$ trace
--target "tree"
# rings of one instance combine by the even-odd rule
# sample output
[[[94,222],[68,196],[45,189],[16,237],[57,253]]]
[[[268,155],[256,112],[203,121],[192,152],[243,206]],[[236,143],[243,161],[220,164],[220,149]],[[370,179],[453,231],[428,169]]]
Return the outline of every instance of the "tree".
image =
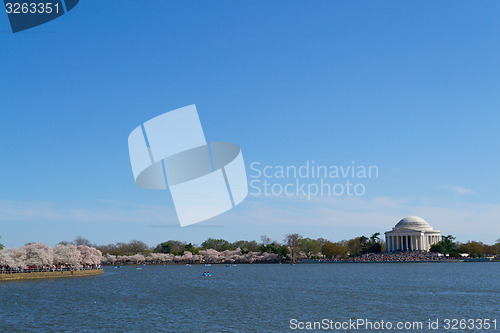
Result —
[[[7,266],[11,268],[24,268],[28,266],[40,267],[50,265],[78,265],[82,264],[87,265],[100,265],[103,254],[95,248],[82,245],[66,244],[68,245],[58,244],[52,250],[48,245],[41,243],[30,243],[18,248],[13,248],[0,251],[0,266]]]
[[[495,255],[497,253],[496,250],[496,246],[494,245],[490,245],[482,244],[483,254],[484,255]]]
[[[268,237],[264,235],[261,236],[261,241],[264,246],[266,246],[272,243],[272,242],[271,238]]]
[[[439,253],[444,253],[445,251],[443,246],[440,241],[431,245],[429,250],[430,252]]]
[[[380,233],[378,232],[374,233],[370,238],[370,240],[372,243],[376,243],[380,238],[379,237]]]
[[[185,247],[185,251],[187,251],[193,254],[198,254],[199,251],[196,248],[192,243],[187,243]]]
[[[317,241],[321,248],[326,242],[327,244],[328,240],[324,238],[321,238],[321,237],[317,239]]]
[[[89,240],[81,236],[77,236],[73,243],[76,245],[81,245],[92,246]]]
[[[290,254],[290,251],[288,247],[289,246],[283,245],[279,248],[278,255],[282,257],[282,260],[286,260],[288,259]]]
[[[358,256],[362,254],[364,250],[364,246],[362,242],[363,239],[366,243],[367,238],[363,236],[365,238],[358,237],[348,240],[346,245],[348,254],[351,256]]]
[[[448,236],[443,236],[441,242],[442,242],[445,249],[446,253],[448,253],[456,249],[456,245],[454,241],[455,239],[456,238],[451,235],[446,235]]]
[[[0,244],[0,249],[1,251],[4,247],[4,246],[1,242]],[[0,237],[1,239],[1,235]]]
[[[252,240],[253,241],[249,241],[246,246],[246,250],[249,252],[254,252],[258,251],[259,247],[259,246],[257,242]]]
[[[228,240],[220,239],[208,238],[208,239],[204,241],[200,246],[206,249],[214,249],[218,251],[231,250],[232,248],[232,244],[227,241]]]
[[[316,240],[309,238],[301,238],[299,242],[299,246],[301,251],[305,253],[307,259],[311,259],[313,255],[314,256],[320,252],[321,248],[317,240]]]
[[[474,241],[470,241],[466,243],[464,243],[459,245],[458,250],[458,252],[463,253],[467,253],[472,257],[480,257],[484,255],[484,248],[483,250],[484,245],[483,243]]]
[[[219,262],[221,260],[222,256],[220,252],[214,249],[210,248],[209,248],[205,250],[201,250],[200,253],[204,258],[206,262],[213,263]]]
[[[280,245],[274,242],[273,242],[266,245],[262,244],[259,248],[259,251],[262,253],[271,253],[278,254]]]
[[[321,247],[321,251],[323,255],[328,258],[333,258],[339,256],[345,256],[347,252],[347,247],[344,245],[340,243],[333,243],[328,241]]]
[[[25,254],[25,264],[31,266],[36,266],[38,267],[46,265],[52,265],[53,261],[53,252],[51,248],[47,245],[42,243],[31,243],[24,246],[20,248]]]
[[[242,240],[239,241],[236,241],[232,243],[232,247],[236,249],[239,248],[243,251],[244,253],[247,246],[248,241]]]
[[[186,245],[183,243],[179,241],[173,240],[169,240],[169,241],[161,243],[162,244],[157,245],[153,252],[160,253],[171,253],[176,255],[181,254],[186,250]]]
[[[328,241],[329,242],[327,242],[321,246],[321,253],[327,258],[333,258],[335,255],[336,257],[335,251],[335,247],[333,243]]]
[[[300,249],[300,239],[303,237],[296,233],[294,234],[287,234],[284,240],[284,242],[288,245],[290,252],[292,261],[293,263],[296,259],[299,253]]]
[[[366,252],[364,253],[373,253],[378,254],[382,252],[382,244],[379,242],[370,242],[366,248]]]
[[[19,248],[11,248],[4,250],[0,251],[0,266],[8,266],[12,268],[24,267],[25,265],[26,255],[25,251]]]
[[[140,263],[145,262],[145,260],[146,260],[144,255],[140,253],[138,253],[129,257],[129,259],[131,262]]]
[[[137,240],[131,240],[128,245],[130,254],[148,254],[151,252],[148,245],[145,243],[141,241]]]
[[[81,258],[80,260],[81,264],[86,265],[98,265],[101,263],[102,255],[101,251],[97,250],[96,248],[90,247],[86,245],[79,245],[78,244],[77,249],[80,253]]]
[[[79,264],[81,260],[81,255],[79,250],[78,250],[76,245],[72,244],[57,244],[53,249],[53,263],[57,265],[73,265],[75,266]]]
[[[241,240],[233,243],[232,246],[235,249],[240,248],[243,254],[245,254],[251,252],[255,252],[259,251],[260,247],[258,243],[255,241],[249,241]]]
[[[457,252],[456,245],[454,241],[455,237],[451,236],[453,235],[450,235],[446,236],[442,236],[442,240],[436,243],[431,245],[430,250],[432,252],[440,253],[445,254],[454,254]]]
[[[362,254],[367,253],[368,241],[369,239],[365,236],[364,235],[360,237],[359,236],[358,240],[360,243],[360,247],[361,251],[360,254]]]
[[[128,243],[120,242],[115,244],[111,244],[98,246],[90,246],[98,249],[104,254],[108,254],[117,256],[118,255],[126,255],[128,256],[138,254],[148,255],[152,252],[150,248],[146,243],[137,240],[133,240]],[[158,250],[158,246],[155,250]],[[84,243],[80,245],[85,245]]]

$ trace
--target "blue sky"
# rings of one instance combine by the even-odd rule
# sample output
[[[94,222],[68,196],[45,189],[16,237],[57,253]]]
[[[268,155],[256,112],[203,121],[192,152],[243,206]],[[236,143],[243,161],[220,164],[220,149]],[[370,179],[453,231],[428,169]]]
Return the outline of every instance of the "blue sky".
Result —
[[[3,244],[15,247],[34,240],[52,244],[81,235],[98,244],[139,239],[153,245],[171,238],[199,243],[208,237],[222,237],[230,240],[257,239],[264,234],[281,241],[288,232],[337,240],[388,230],[405,215],[419,215],[445,234],[455,234],[460,241],[475,239],[490,243],[500,237],[499,152],[500,97],[498,90],[500,75],[500,4],[496,2],[394,1],[261,1],[245,2],[211,1],[177,2],[154,0],[148,2],[87,0],[59,19],[27,31],[12,35],[5,12],[0,15],[0,226]],[[135,185],[129,163],[127,136],[138,125],[162,113],[195,103],[208,140],[234,142],[240,144],[247,167],[256,160],[264,165],[301,165],[308,161],[326,165],[377,165],[380,177],[366,181],[366,194],[361,197],[250,197],[230,212],[191,227],[179,228],[169,192],[143,190]]]

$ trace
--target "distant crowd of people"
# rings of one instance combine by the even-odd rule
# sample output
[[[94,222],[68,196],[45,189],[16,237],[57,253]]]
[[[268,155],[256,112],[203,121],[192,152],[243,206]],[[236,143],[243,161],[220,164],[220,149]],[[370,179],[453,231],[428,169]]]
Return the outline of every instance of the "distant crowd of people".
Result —
[[[102,269],[102,265],[81,265],[77,266],[71,265],[46,265],[39,267],[35,266],[15,267],[14,268],[7,266],[0,266],[0,274],[8,274],[23,273],[46,272],[55,272],[70,271],[85,270],[89,270]]]
[[[372,253],[363,255],[358,257],[348,258],[337,258],[321,261],[342,262],[404,262],[427,261],[455,261],[461,259],[458,259],[434,253],[419,251],[413,251],[411,252],[383,253],[377,254]]]

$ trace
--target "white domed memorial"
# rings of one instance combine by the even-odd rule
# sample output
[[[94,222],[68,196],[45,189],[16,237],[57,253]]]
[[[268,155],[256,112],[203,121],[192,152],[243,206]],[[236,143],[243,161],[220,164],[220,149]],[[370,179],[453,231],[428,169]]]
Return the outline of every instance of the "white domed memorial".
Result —
[[[410,216],[404,218],[398,222],[392,230],[385,232],[387,252],[406,251],[429,251],[431,245],[441,241],[441,232],[432,228],[424,219],[416,216]]]

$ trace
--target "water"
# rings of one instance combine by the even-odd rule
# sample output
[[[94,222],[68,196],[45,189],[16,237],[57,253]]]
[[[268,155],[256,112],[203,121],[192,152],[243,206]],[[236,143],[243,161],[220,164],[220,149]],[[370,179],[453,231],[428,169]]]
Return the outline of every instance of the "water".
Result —
[[[315,264],[289,265],[267,264],[239,265],[235,267],[194,265],[190,266],[144,266],[140,271],[131,266],[115,269],[107,266],[102,276],[46,280],[0,282],[0,332],[285,332],[290,331],[290,320],[295,318],[299,321],[319,321],[324,318],[336,321],[364,318],[374,321],[419,321],[424,323],[424,330],[379,330],[383,332],[432,332],[427,327],[428,320],[488,318],[497,319],[497,328],[500,323],[500,263],[378,263],[374,264]],[[339,332],[368,332],[376,330],[357,329],[333,330]],[[212,273],[211,277],[201,276],[206,269]],[[454,330],[454,332],[478,332],[478,330]],[[433,332],[446,332],[441,321],[441,328]]]

